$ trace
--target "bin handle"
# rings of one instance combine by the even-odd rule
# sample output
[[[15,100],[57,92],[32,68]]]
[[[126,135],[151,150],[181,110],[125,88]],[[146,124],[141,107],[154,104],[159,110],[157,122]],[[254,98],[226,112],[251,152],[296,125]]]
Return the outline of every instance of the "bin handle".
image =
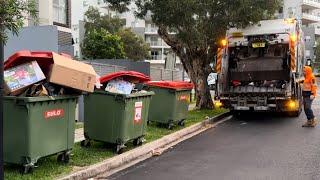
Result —
[[[115,100],[118,101],[125,101],[125,97],[122,95],[115,95]]]
[[[145,90],[149,91],[150,90],[150,86],[143,84],[142,87],[143,90]]]
[[[175,93],[177,91],[173,89],[169,89],[170,94],[171,93]]]
[[[26,103],[22,100],[20,100],[16,98],[14,100],[15,104],[19,105],[20,106],[24,106],[25,104]]]

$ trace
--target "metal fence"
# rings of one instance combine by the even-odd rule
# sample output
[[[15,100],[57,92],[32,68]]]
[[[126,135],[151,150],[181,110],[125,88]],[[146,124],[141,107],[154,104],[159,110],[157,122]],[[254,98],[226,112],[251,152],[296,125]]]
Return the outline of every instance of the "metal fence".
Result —
[[[150,76],[153,81],[167,80],[170,81],[183,81],[188,80],[188,76],[187,75],[184,71],[178,70],[171,70],[156,68],[150,68]]]
[[[101,76],[115,72],[119,71],[123,71],[127,70],[127,68],[122,66],[112,65],[100,63],[92,62],[85,61],[85,63],[92,65],[92,66],[98,75]]]

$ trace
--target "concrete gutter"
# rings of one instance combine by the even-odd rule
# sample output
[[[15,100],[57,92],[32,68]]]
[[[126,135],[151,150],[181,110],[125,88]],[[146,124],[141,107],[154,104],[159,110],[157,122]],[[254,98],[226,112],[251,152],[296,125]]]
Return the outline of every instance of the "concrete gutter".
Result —
[[[60,178],[60,180],[76,180],[87,179],[93,177],[106,177],[129,167],[153,156],[161,155],[161,153],[175,145],[194,136],[198,134],[214,127],[230,119],[231,119],[231,114],[232,113],[229,112],[210,118],[209,118],[204,121],[183,129],[163,137],[159,139],[136,148],[124,153],[111,158],[105,160],[99,163],[86,167],[82,170],[73,173],[64,177]]]

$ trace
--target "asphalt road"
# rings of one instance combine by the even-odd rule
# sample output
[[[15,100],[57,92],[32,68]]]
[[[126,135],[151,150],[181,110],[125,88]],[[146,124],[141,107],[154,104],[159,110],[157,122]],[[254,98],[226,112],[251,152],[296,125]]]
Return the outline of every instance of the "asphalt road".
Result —
[[[265,180],[273,179],[304,180],[320,180],[320,126],[313,129],[309,128],[302,128],[301,125],[305,119],[303,112],[299,118],[290,118],[273,114],[251,114],[241,119],[234,118],[215,128],[207,131],[180,144],[158,157],[152,158],[111,176],[107,179],[126,180],[201,180],[248,180],[252,179]],[[314,103],[316,116],[320,119],[320,99]]]

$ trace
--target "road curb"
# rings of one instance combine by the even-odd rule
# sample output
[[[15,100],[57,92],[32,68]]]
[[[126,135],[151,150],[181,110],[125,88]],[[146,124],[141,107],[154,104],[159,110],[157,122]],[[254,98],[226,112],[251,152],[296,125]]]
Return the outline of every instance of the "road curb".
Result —
[[[227,112],[204,121],[165,136],[159,139],[136,148],[124,153],[111,158],[105,160],[99,163],[89,166],[84,169],[68,175],[64,177],[60,178],[60,180],[76,180],[87,179],[101,174],[105,174],[110,175],[144,160],[149,158],[162,152],[179,143],[215,126],[224,121],[223,120],[231,115],[231,113]]]

